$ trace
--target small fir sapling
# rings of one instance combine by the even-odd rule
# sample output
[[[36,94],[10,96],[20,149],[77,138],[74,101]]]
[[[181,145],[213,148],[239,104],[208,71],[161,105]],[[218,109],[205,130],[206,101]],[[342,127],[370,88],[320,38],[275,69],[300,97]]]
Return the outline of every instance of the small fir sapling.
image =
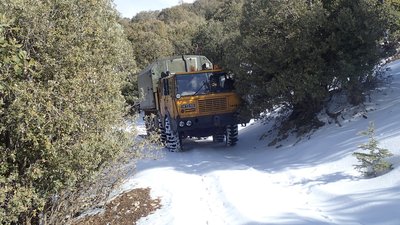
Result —
[[[367,130],[361,132],[360,134],[369,138],[369,141],[359,146],[363,150],[368,151],[368,153],[360,152],[354,152],[353,155],[357,158],[360,163],[359,165],[355,165],[354,167],[361,172],[364,176],[369,177],[376,177],[385,173],[392,169],[392,164],[384,159],[393,155],[388,149],[378,147],[379,142],[375,138],[375,129],[374,124],[375,123],[371,122]]]

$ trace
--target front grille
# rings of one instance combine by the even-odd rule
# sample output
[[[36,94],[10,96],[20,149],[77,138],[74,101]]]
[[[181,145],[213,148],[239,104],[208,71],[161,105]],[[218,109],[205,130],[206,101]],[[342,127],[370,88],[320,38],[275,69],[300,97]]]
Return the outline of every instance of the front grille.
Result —
[[[225,98],[216,98],[214,99],[198,100],[199,110],[200,113],[204,113],[215,112],[225,111],[227,108],[227,99]]]

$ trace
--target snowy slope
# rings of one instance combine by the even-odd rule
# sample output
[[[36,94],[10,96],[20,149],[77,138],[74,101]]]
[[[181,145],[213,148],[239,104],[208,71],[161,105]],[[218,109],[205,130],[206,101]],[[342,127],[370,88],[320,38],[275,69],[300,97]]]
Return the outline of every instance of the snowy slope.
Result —
[[[151,187],[153,196],[161,198],[163,207],[151,215],[140,220],[138,224],[175,224],[184,225],[193,224],[228,225],[243,224],[379,224],[400,225],[400,61],[388,65],[392,79],[390,83],[371,92],[371,102],[365,104],[369,110],[366,114],[367,119],[357,116],[341,121],[341,127],[335,124],[326,125],[314,133],[309,139],[305,139],[295,144],[295,140],[284,142],[281,148],[268,147],[269,138],[260,140],[260,136],[269,129],[272,123],[263,124],[259,120],[240,130],[238,145],[232,148],[206,141],[186,140],[185,145],[188,150],[181,153],[170,153],[165,150],[165,157],[158,160],[149,160],[138,162],[137,173],[123,184],[123,190],[139,187]],[[361,131],[366,129],[370,121],[374,122],[380,147],[387,148],[395,155],[389,159],[396,167],[390,172],[375,179],[364,179],[352,166],[358,162],[351,154],[355,151],[360,151],[357,146],[368,141],[367,138],[357,135]]]

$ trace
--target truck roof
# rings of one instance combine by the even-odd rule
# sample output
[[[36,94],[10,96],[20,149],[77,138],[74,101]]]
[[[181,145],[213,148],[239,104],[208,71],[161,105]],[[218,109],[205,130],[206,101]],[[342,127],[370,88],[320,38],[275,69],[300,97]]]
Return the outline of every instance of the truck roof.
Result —
[[[221,72],[224,70],[220,69],[215,69],[213,70],[203,70],[195,71],[187,72],[183,72],[175,73],[175,75],[188,75],[192,74],[205,73]],[[172,75],[174,75],[173,73]]]
[[[195,70],[201,70],[201,66],[206,63],[208,63],[211,69],[213,65],[205,56],[201,55],[175,55],[177,56],[173,56],[160,58],[149,65],[139,73],[139,75],[147,73],[150,70],[157,73],[166,72],[174,73],[191,71],[190,70],[192,66]],[[185,59],[187,63],[187,69],[185,66]],[[155,74],[156,76],[159,74]]]

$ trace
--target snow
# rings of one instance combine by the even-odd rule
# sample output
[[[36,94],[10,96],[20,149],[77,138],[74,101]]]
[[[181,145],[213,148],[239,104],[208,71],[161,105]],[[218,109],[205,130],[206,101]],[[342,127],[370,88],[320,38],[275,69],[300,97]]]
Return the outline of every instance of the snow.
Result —
[[[283,141],[281,148],[269,147],[268,143],[272,141],[271,136],[259,139],[273,124],[273,122],[254,121],[246,127],[240,128],[238,145],[234,147],[229,147],[206,140],[188,140],[184,142],[186,152],[174,153],[163,149],[164,157],[156,160],[142,160],[137,163],[136,173],[123,184],[120,191],[141,187],[150,187],[154,198],[161,198],[162,207],[153,214],[141,219],[139,225],[157,224],[242,225],[275,224],[373,224],[396,225],[400,224],[400,78],[400,60],[387,65],[390,82],[369,93],[372,101],[365,103],[366,112],[341,118],[340,126],[334,123],[325,125],[310,136],[299,141],[293,138]],[[369,139],[357,134],[361,131],[366,130],[370,121],[375,123],[376,138],[380,142],[379,146],[390,150],[395,155],[389,159],[395,167],[392,171],[376,178],[365,179],[353,166],[358,163],[352,152],[361,151],[358,146]]]

